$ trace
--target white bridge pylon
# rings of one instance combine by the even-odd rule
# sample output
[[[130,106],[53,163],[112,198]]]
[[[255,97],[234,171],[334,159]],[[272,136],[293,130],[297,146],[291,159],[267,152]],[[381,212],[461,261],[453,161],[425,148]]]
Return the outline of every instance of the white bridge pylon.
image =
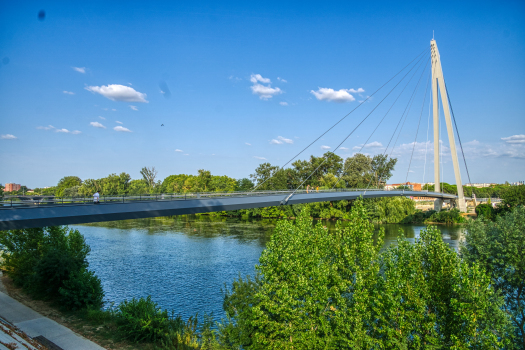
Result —
[[[439,139],[439,107],[438,94],[440,93],[446,124],[454,170],[455,177],[458,193],[458,198],[456,204],[459,210],[463,213],[467,211],[460,171],[454,136],[453,128],[450,115],[450,109],[448,100],[448,96],[444,79],[438,48],[435,40],[431,39],[431,46],[432,76],[432,90],[434,145],[434,166],[435,192],[440,192],[440,157],[439,152],[440,148]],[[440,211],[443,200],[437,199],[435,202],[435,209]]]

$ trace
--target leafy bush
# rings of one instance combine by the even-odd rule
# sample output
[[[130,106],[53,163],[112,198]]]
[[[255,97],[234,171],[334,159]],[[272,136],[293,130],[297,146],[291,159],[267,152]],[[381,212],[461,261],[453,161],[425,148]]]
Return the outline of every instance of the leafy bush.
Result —
[[[374,228],[368,219],[362,201],[356,201],[351,213],[350,224],[344,227],[338,223],[335,233],[330,233],[320,224],[313,226],[306,212],[301,214],[296,223],[285,220],[280,221],[257,266],[259,276],[257,281],[243,280],[236,281],[231,292],[226,293],[225,304],[228,319],[221,329],[221,343],[232,348],[255,349],[416,349],[427,348],[483,349],[507,347],[510,342],[507,332],[508,320],[500,308],[500,300],[491,286],[488,276],[477,265],[469,266],[443,241],[438,230],[430,227],[421,231],[421,238],[412,244],[400,238],[397,247],[392,246],[381,254],[382,232],[374,244]]]
[[[479,264],[489,275],[495,288],[505,297],[504,309],[511,317],[514,326],[516,339],[520,349],[525,349],[525,320],[523,316],[525,312],[525,207],[519,206],[506,214],[497,217],[495,223],[489,221],[483,217],[468,224],[466,232],[465,243],[461,250],[462,257],[472,264]]]
[[[480,204],[476,206],[475,211],[478,216],[482,216],[489,220],[494,220],[495,216],[495,212],[493,207],[489,204]]]
[[[503,209],[508,211],[515,207],[525,205],[525,185],[521,185],[517,186],[511,186],[501,195],[502,201],[501,205]]]
[[[163,310],[152,300],[150,295],[146,299],[142,298],[136,299],[134,298],[129,301],[126,300],[117,306],[115,313],[118,327],[123,337],[137,342],[142,341],[157,342],[163,339],[171,332],[178,333],[182,333],[184,323],[179,316],[170,318],[167,310]]]
[[[63,282],[63,286],[59,288],[60,297],[59,298],[60,303],[67,308],[74,310],[86,308],[99,309],[102,307],[104,294],[100,280],[93,272],[86,269],[81,269],[75,271],[69,275],[69,279]]]
[[[100,307],[103,293],[100,281],[92,272],[87,271],[88,265],[87,259],[90,249],[83,237],[78,230],[71,230],[66,227],[47,227],[31,229],[0,231],[0,244],[2,251],[1,255],[3,259],[2,266],[17,285],[21,286],[36,297],[59,301],[61,305],[70,308],[79,308],[89,306]]]
[[[426,221],[427,222],[433,222],[450,224],[459,223],[463,223],[467,220],[462,216],[461,217],[461,212],[456,208],[454,208],[450,210],[442,210],[438,212],[434,212]]]

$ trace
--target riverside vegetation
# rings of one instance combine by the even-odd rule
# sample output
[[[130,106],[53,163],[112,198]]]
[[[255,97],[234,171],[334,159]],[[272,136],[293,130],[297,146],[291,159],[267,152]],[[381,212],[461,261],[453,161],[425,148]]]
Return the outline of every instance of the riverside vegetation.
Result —
[[[309,160],[296,160],[290,168],[282,169],[269,163],[261,163],[250,177],[236,180],[227,176],[212,175],[208,170],[199,170],[197,175],[170,175],[161,181],[157,179],[157,171],[153,168],[143,167],[140,172],[143,178],[132,180],[128,173],[111,174],[104,178],[82,180],[76,176],[67,176],[61,179],[56,186],[47,188],[36,188],[34,194],[53,195],[59,197],[90,197],[98,190],[102,196],[151,194],[162,193],[216,192],[248,191],[253,189],[270,190],[294,189],[304,182],[303,189],[307,186],[323,189],[340,188],[379,188],[391,178],[397,159],[379,155],[371,157],[359,153],[344,159],[329,151],[321,157],[311,156]],[[456,211],[428,212],[416,211],[414,202],[407,198],[400,197],[396,198],[366,199],[365,206],[373,223],[462,223],[465,219]],[[307,206],[312,217],[324,219],[339,219],[348,220],[352,202],[343,200],[334,202],[323,202],[299,205],[259,208],[204,214],[208,215],[226,215],[236,217],[286,218],[294,218]],[[511,196],[516,189],[523,191],[523,186],[498,186],[491,188],[480,189],[472,188],[465,188],[465,194],[475,193],[480,197],[495,195],[500,197]],[[446,193],[456,193],[456,187],[444,183],[443,188]],[[21,194],[26,189],[22,189],[13,194]]]
[[[256,267],[257,273],[253,278],[240,276],[224,293],[225,319],[215,325],[209,316],[185,320],[159,307],[150,297],[125,301],[118,305],[101,308],[103,293],[99,279],[90,272],[85,258],[90,251],[80,233],[63,227],[6,231],[0,232],[2,267],[13,280],[37,298],[44,298],[83,315],[87,322],[103,326],[119,338],[141,343],[141,347],[172,349],[421,349],[440,348],[467,349],[525,349],[523,326],[525,266],[525,209],[521,204],[499,214],[494,222],[482,217],[467,224],[466,241],[459,254],[449,248],[436,228],[428,227],[413,244],[400,237],[397,245],[380,252],[382,233],[374,240],[374,229],[363,201],[358,199],[352,207],[347,225],[338,224],[335,232],[329,234],[322,224],[313,225],[308,207],[304,207],[295,220],[280,220]]]

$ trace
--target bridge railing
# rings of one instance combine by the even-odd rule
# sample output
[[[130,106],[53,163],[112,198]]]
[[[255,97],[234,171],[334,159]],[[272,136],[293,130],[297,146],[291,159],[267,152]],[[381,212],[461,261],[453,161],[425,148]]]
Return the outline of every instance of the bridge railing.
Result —
[[[132,195],[126,195],[100,196],[98,204],[123,203],[127,203],[140,201],[144,202],[151,201],[166,201],[185,200],[206,199],[232,197],[248,197],[257,196],[280,195],[285,196],[293,193],[293,190],[266,190],[262,191],[205,192],[179,193],[146,194]],[[27,196],[5,196],[0,203],[0,209],[27,207],[55,206],[60,205],[95,205],[93,197],[60,197],[40,195]],[[388,191],[388,190],[375,188],[363,189],[340,188],[338,189],[320,189],[298,190],[294,194],[310,194],[321,193],[344,192],[355,192]],[[429,191],[420,191],[424,193]]]

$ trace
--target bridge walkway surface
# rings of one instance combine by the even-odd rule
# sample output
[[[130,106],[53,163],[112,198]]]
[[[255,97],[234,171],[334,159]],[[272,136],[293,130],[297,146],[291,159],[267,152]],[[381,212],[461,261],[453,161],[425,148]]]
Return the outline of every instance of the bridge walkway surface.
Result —
[[[101,198],[102,203],[96,205],[91,202],[76,202],[72,199],[50,202],[48,199],[45,203],[22,202],[18,205],[6,206],[0,207],[0,230],[18,229],[109,221],[191,214],[297,204],[317,202],[345,200],[353,200],[360,197],[367,198],[393,197],[397,196],[437,198],[454,201],[457,197],[451,194],[422,191],[414,191],[356,190],[350,191],[322,190],[320,191],[296,191],[270,191],[235,193],[210,193],[178,195],[158,195],[148,200],[135,197],[113,197]]]

